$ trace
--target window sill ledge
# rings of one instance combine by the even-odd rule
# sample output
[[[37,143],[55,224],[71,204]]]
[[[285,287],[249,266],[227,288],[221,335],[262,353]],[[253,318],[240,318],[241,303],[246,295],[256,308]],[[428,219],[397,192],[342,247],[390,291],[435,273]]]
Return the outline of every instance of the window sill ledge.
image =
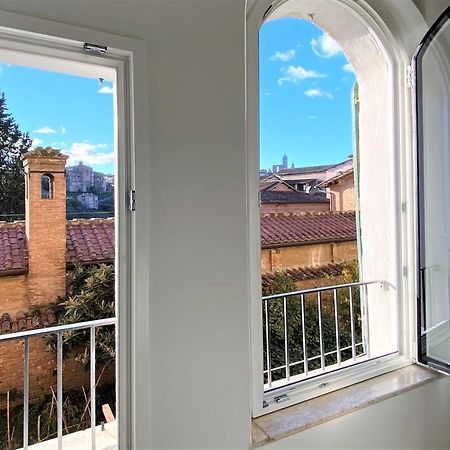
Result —
[[[252,430],[253,448],[258,447],[281,439],[304,430],[358,410],[373,404],[393,397],[420,386],[442,376],[437,373],[414,364],[356,384],[260,417],[253,419],[252,424]]]

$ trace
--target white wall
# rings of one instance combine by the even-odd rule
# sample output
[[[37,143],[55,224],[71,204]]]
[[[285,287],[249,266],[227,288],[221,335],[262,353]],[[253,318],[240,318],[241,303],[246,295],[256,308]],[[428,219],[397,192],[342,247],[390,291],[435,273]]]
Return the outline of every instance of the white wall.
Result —
[[[151,341],[148,353],[138,357],[150,359],[151,372],[139,374],[141,386],[149,386],[136,394],[149,397],[150,416],[143,410],[139,419],[141,436],[147,438],[141,449],[246,449],[250,438],[250,392],[248,292],[246,222],[245,87],[244,0],[148,0],[144,1],[0,0],[0,9],[141,39],[146,43],[150,62],[149,71],[150,149],[137,149],[150,152],[150,168],[140,168],[139,176],[150,177],[151,192],[138,192],[138,207],[150,208],[151,219],[148,228],[151,246],[140,250],[149,254],[148,280],[139,280],[150,285],[150,315],[148,319]],[[339,437],[342,448],[367,448],[374,441],[378,448],[411,448],[438,448],[450,443],[448,427],[450,396],[449,383],[446,379],[304,433],[277,445],[289,445],[293,448],[325,448]]]

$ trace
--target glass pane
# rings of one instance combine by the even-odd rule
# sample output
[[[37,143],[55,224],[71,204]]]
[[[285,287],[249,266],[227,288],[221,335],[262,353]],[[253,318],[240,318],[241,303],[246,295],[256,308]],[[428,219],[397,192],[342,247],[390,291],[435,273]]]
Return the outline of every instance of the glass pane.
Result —
[[[446,366],[450,361],[450,149],[449,145],[450,61],[448,57],[450,49],[450,28],[447,15],[443,15],[427,35],[416,57],[417,91],[417,102],[419,166],[420,251],[421,298],[421,343],[420,353],[424,362],[432,362]]]

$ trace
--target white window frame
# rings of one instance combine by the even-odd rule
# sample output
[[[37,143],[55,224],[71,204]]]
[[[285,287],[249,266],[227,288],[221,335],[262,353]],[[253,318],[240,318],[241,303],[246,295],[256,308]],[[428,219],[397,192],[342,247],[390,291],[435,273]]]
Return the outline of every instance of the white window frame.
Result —
[[[412,126],[411,91],[408,87],[408,77],[410,56],[403,42],[396,38],[381,17],[365,2],[356,2],[349,0],[339,0],[345,7],[350,8],[372,33],[385,51],[385,57],[389,65],[391,128],[389,132],[391,144],[396,150],[394,160],[390,162],[395,172],[395,184],[398,188],[397,197],[398,212],[395,217],[396,241],[396,261],[398,286],[399,328],[398,353],[349,367],[303,382],[293,389],[289,387],[275,391],[277,396],[289,392],[289,399],[277,405],[273,401],[264,409],[263,377],[263,350],[260,256],[260,215],[258,203],[259,173],[259,124],[258,39],[259,29],[267,12],[273,11],[276,6],[285,1],[254,0],[247,13],[247,157],[249,272],[249,287],[251,330],[252,368],[252,396],[253,416],[257,417],[273,411],[413,363],[416,359],[416,319],[415,300],[417,291],[415,278],[416,256],[416,243],[415,156],[411,132]],[[418,31],[419,37],[426,24],[421,22]]]
[[[144,448],[149,443],[148,426],[144,421],[151,401],[146,397],[149,369],[149,358],[136,358],[138,354],[148,349],[149,342],[148,321],[148,302],[149,290],[147,282],[137,284],[137,280],[147,280],[148,256],[144,253],[148,245],[148,235],[146,231],[149,221],[149,208],[137,209],[131,213],[129,195],[131,191],[149,192],[148,174],[149,162],[148,112],[146,103],[147,95],[147,72],[146,49],[141,41],[73,26],[2,11],[0,15],[0,55],[0,59],[8,58],[11,63],[19,63],[26,53],[27,59],[22,65],[43,68],[83,76],[103,76],[108,80],[114,72],[116,85],[115,118],[116,174],[118,187],[115,191],[116,217],[116,276],[117,320],[116,337],[118,350],[116,384],[117,390],[117,423],[119,448]],[[106,55],[87,54],[83,47],[84,43],[108,46]],[[139,235],[139,246],[135,245]],[[134,392],[142,392],[138,397]]]

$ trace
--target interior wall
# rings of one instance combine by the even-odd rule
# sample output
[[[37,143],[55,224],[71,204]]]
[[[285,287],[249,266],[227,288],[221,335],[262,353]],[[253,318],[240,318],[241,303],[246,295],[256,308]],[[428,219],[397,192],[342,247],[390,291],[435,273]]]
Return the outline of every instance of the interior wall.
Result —
[[[150,153],[150,167],[138,167],[139,177],[150,178],[150,192],[137,192],[138,208],[150,208],[149,224],[140,224],[150,236],[150,248],[139,249],[149,254],[148,280],[138,280],[150,285],[149,316],[144,323],[150,331],[150,343],[147,354],[136,355],[150,360],[150,373],[137,373],[142,390],[135,394],[148,398],[150,413],[144,410],[139,418],[142,449],[245,449],[249,447],[251,406],[248,294],[246,174],[245,122],[245,0],[130,0],[114,1],[92,0],[0,0],[0,9],[140,39],[146,44],[149,62],[148,97],[150,148],[137,151]],[[371,443],[378,444],[377,448],[450,448],[448,427],[450,396],[449,381],[443,380],[321,426],[278,444],[279,448],[340,448],[370,448]],[[405,23],[401,8],[411,4],[406,0],[374,0],[395,23]],[[403,37],[412,49],[415,38],[409,33]]]

